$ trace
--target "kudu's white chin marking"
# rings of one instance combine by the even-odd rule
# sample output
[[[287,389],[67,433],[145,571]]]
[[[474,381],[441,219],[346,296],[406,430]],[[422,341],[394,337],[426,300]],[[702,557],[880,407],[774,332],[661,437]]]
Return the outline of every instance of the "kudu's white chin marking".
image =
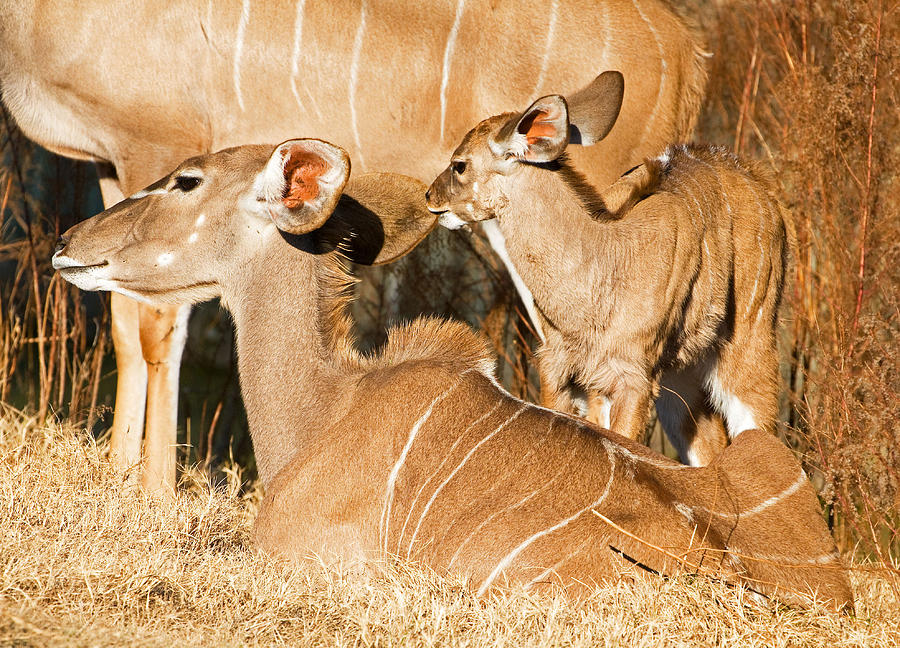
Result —
[[[487,236],[489,242],[504,264],[521,298],[541,343],[546,343],[546,338],[540,322],[532,293],[524,282],[513,264],[506,247],[505,239],[499,228],[496,219],[482,221],[482,226]]]
[[[594,501],[556,524],[529,537],[505,556],[498,563],[478,589],[477,596],[482,596],[501,573],[526,549],[537,540],[566,526],[587,512],[600,506],[609,494],[614,479],[616,466],[614,453],[610,452],[608,447],[604,444],[610,466],[610,475],[603,493]]]
[[[468,223],[452,212],[447,211],[441,214],[438,220],[440,225],[450,230],[456,230],[464,228]]]

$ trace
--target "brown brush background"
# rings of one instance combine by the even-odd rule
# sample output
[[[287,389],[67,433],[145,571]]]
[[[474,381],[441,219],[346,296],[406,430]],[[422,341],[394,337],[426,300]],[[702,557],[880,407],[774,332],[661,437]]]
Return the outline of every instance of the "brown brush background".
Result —
[[[710,83],[695,139],[734,147],[737,152],[766,161],[777,171],[784,201],[794,213],[799,245],[782,310],[781,338],[783,393],[780,434],[801,456],[818,490],[840,546],[891,567],[900,559],[900,362],[896,340],[900,334],[900,125],[898,69],[900,58],[900,4],[895,0],[804,2],[683,0],[678,6],[699,26],[708,44]],[[80,422],[99,435],[110,426],[116,370],[108,334],[108,296],[82,293],[55,276],[49,262],[57,235],[102,208],[93,167],[52,156],[24,138],[4,111],[0,125],[0,314],[0,401],[33,411],[41,418],[50,413]],[[439,251],[450,256],[459,245],[481,250],[485,263],[462,277],[444,277],[432,267],[389,269],[377,278],[364,271],[356,313],[364,347],[377,346],[386,324],[419,312],[432,290],[451,291],[454,303],[483,299],[484,290],[501,294],[496,307],[479,323],[469,312],[448,312],[486,330],[501,358],[501,379],[515,394],[536,400],[536,374],[531,361],[534,337],[511,285],[480,239],[459,235]],[[253,470],[252,453],[241,406],[228,316],[214,304],[194,310],[182,371],[179,422],[180,462],[213,466],[232,456]],[[390,275],[417,277],[413,284],[397,285]],[[663,452],[667,449],[657,429],[650,443]]]

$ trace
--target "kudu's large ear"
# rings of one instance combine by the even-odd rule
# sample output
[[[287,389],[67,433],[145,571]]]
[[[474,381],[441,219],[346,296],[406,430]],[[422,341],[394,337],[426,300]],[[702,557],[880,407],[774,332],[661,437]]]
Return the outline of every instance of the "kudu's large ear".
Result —
[[[297,139],[284,142],[276,146],[263,172],[258,179],[257,194],[266,201],[270,215],[279,229],[290,234],[304,234],[317,229],[325,223],[336,207],[350,173],[350,158],[342,148],[319,139]]]
[[[352,179],[348,182],[337,209],[332,217],[315,235],[321,246],[326,250],[338,248],[354,262],[370,265],[380,265],[402,257],[416,246],[436,225],[438,216],[427,209],[425,203],[426,184],[411,177],[389,173],[369,173]]]
[[[566,101],[561,95],[548,95],[537,100],[523,113],[512,118],[500,129],[495,142],[501,149],[499,153],[538,163],[553,161],[564,151],[568,143],[569,118]]]
[[[616,121],[622,105],[624,94],[624,77],[619,71],[605,71],[598,76],[587,86],[568,97],[567,102],[569,110],[570,134],[569,141],[574,144],[591,145],[601,140],[609,133]]]

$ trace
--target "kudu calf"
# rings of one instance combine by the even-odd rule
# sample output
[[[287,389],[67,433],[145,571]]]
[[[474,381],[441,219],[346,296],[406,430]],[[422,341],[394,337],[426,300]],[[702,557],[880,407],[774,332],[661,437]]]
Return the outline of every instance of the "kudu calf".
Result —
[[[519,401],[497,386],[493,376],[494,361],[483,339],[460,323],[424,318],[392,330],[380,355],[368,357],[355,353],[346,312],[350,281],[341,264],[344,253],[359,261],[380,263],[402,255],[431,230],[436,218],[425,209],[423,183],[388,174],[364,175],[348,182],[349,160],[341,149],[318,140],[292,140],[275,147],[245,146],[189,160],[146,192],[68,230],[53,262],[64,278],[87,290],[112,290],[155,302],[197,301],[219,295],[234,317],[242,389],[265,495],[255,527],[255,541],[268,552],[298,560],[313,553],[349,563],[396,554],[467,576],[479,593],[513,579],[534,588],[561,586],[575,593],[594,581],[645,575],[634,563],[664,574],[692,571],[714,574],[799,603],[818,597],[836,607],[852,607],[851,590],[810,485],[794,456],[770,435],[748,431],[707,468],[688,468],[587,422]]]
[[[572,385],[587,392],[587,418],[634,440],[640,437],[647,423],[650,403],[663,386],[656,405],[661,423],[683,460],[694,465],[708,463],[726,444],[725,432],[716,418],[698,427],[696,419],[706,403],[723,417],[731,438],[748,429],[773,430],[777,405],[776,315],[784,281],[790,227],[767,175],[751,163],[717,147],[676,146],[630,171],[600,194],[571,167],[565,155],[570,138],[586,145],[601,139],[615,123],[624,90],[621,75],[607,71],[568,101],[556,94],[537,99],[524,113],[493,116],[470,130],[452,156],[451,165],[431,184],[427,204],[449,228],[491,219],[507,243],[508,259],[533,297],[546,337],[538,353],[543,403],[551,408],[573,410]]]

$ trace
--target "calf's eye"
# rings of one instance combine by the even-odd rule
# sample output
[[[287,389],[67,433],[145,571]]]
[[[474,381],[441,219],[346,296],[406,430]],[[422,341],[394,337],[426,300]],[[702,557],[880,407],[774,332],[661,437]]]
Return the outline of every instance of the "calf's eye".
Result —
[[[465,161],[455,161],[451,163],[451,167],[454,173],[461,176],[465,172],[467,165]]]

